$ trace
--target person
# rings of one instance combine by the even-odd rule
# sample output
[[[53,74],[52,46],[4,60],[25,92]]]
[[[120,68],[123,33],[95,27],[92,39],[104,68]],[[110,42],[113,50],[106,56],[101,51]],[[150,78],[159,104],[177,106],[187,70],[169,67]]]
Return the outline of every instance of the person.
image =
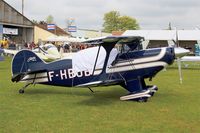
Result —
[[[27,48],[30,49],[31,49],[30,44],[31,43],[27,43]]]
[[[2,45],[2,48],[8,48],[8,41],[9,40],[5,39],[1,41]]]
[[[64,46],[64,52],[69,52],[69,44],[65,43],[64,42],[63,48]]]
[[[57,46],[58,51],[60,51],[61,47],[62,46],[58,45]]]
[[[1,40],[0,43],[0,48],[3,48],[3,42],[2,41],[4,40]]]
[[[72,45],[70,43],[69,48],[69,52],[72,53]]]
[[[27,48],[28,48],[28,45],[25,41],[24,47]]]
[[[14,42],[10,41],[10,43],[8,47],[10,49],[15,50],[15,46]]]
[[[60,53],[63,58],[64,48],[64,47],[60,45]]]
[[[17,48],[16,42],[13,42],[13,49],[16,50]]]
[[[35,47],[36,46],[34,42],[33,42],[30,44],[31,46],[32,51]]]

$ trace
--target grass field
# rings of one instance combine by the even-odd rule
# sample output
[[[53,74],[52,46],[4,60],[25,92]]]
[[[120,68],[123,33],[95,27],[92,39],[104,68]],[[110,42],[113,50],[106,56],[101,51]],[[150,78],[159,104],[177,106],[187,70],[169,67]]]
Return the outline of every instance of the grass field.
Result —
[[[10,64],[11,58],[6,58],[4,62],[0,62],[0,133],[87,133],[91,132],[104,133],[129,133],[133,132],[138,133],[200,133],[200,66],[193,69],[184,69],[183,72],[184,80],[182,85],[179,84],[178,71],[172,67],[165,71],[160,72],[153,80],[154,81],[150,83],[158,85],[159,91],[146,103],[140,103],[128,101],[120,101],[119,97],[126,94],[127,92],[119,86],[93,88],[96,91],[93,95],[88,89],[78,88],[69,88],[48,86],[42,85],[30,86],[25,92],[25,94],[18,94],[18,90],[24,85],[20,83],[16,84],[11,82]]]

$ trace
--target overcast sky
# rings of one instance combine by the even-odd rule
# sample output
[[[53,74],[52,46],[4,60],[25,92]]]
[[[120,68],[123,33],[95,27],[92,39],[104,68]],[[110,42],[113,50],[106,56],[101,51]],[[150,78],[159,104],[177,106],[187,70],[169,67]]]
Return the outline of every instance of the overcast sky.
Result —
[[[61,27],[66,27],[66,20],[70,18],[74,18],[77,26],[79,28],[95,29],[100,30],[102,27],[104,14],[108,12],[113,10],[118,11],[123,15],[127,15],[133,17],[137,19],[141,29],[166,29],[171,21],[171,24],[179,29],[193,29],[198,26],[200,27],[200,0],[25,0],[25,5],[24,14],[31,20],[46,20],[48,15],[52,15],[57,25]],[[8,3],[21,12],[21,6],[22,0],[4,0]]]

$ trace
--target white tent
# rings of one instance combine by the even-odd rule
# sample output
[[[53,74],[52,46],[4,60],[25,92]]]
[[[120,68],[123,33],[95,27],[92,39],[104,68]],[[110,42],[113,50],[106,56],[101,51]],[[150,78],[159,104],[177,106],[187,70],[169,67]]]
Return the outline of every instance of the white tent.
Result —
[[[43,41],[56,41],[56,40],[58,36],[54,35],[50,36],[45,40]]]
[[[200,30],[128,30],[122,35],[133,36],[141,36],[145,38],[145,40],[168,40],[166,41],[172,40],[176,40],[176,38],[180,41],[193,41],[200,40]]]
[[[83,38],[78,38],[63,36],[56,36],[54,35],[49,37],[44,41],[49,41],[62,42],[81,42],[86,40]]]

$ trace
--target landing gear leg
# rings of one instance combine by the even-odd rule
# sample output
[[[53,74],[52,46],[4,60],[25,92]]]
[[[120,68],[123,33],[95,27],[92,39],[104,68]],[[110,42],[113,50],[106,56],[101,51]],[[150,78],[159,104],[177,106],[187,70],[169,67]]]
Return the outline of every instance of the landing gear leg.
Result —
[[[33,83],[27,83],[24,87],[19,90],[19,93],[22,94],[24,93],[26,88]]]

